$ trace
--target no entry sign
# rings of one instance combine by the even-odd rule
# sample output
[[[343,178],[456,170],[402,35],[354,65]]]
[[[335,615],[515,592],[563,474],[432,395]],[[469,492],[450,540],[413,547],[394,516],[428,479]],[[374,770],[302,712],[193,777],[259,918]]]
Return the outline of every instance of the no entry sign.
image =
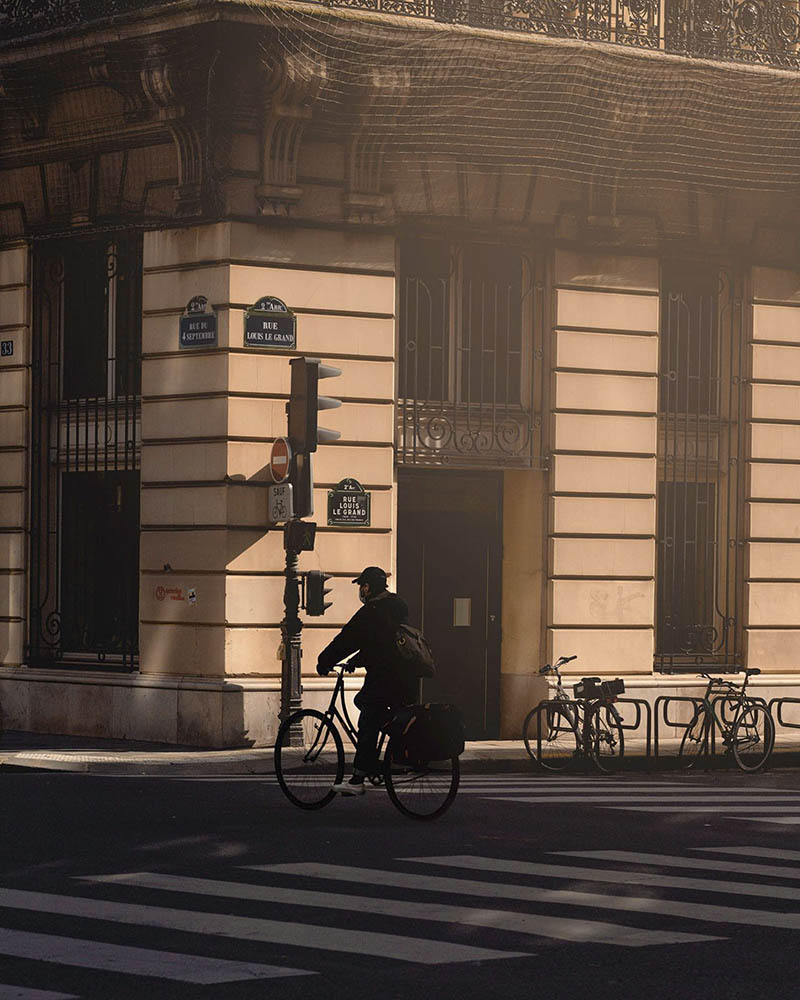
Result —
[[[291,453],[290,446],[286,438],[280,437],[275,440],[272,446],[270,461],[270,469],[272,477],[274,483],[282,483],[288,478],[290,469]]]

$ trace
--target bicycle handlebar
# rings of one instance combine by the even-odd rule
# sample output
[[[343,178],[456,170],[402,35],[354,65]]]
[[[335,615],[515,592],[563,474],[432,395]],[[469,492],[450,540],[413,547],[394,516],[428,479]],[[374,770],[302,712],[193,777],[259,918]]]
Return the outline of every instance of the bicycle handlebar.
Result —
[[[553,665],[549,664],[546,664],[540,668],[539,673],[544,674],[554,671],[557,672],[558,668],[563,665],[577,659],[577,654],[566,657],[560,657]]]

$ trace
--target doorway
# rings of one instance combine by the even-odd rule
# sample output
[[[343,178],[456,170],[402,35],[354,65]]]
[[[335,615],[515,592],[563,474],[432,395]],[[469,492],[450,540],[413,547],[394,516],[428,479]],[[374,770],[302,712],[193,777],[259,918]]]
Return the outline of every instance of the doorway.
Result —
[[[408,603],[411,623],[421,627],[432,646],[436,662],[436,677],[423,681],[422,700],[456,703],[463,714],[467,739],[476,740],[498,738],[499,724],[502,527],[502,474],[498,472],[467,472],[399,469],[398,490],[398,591]]]

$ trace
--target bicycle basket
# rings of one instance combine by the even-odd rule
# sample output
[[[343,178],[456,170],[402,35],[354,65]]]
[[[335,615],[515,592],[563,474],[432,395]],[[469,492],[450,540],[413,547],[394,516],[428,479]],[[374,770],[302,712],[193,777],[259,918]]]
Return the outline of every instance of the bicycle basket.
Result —
[[[601,682],[602,696],[605,700],[610,700],[624,693],[625,689],[624,681],[620,677],[613,680]]]
[[[597,677],[583,677],[580,682],[574,685],[573,691],[576,699],[596,699],[602,697],[602,685],[601,678]]]

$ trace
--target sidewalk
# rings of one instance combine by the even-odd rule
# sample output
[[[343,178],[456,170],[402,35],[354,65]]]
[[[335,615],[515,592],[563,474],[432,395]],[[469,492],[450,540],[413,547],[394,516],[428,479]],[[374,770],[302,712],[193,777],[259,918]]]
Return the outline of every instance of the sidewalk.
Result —
[[[222,750],[203,750],[185,747],[65,736],[52,736],[8,731],[0,737],[0,770],[36,769],[87,773],[105,775],[160,776],[178,775],[186,777],[212,775],[273,774],[273,748]],[[519,741],[469,742],[460,760],[465,768],[474,765],[476,769],[529,770],[531,763],[526,753],[523,742]]]
[[[201,777],[217,775],[274,774],[273,748],[209,750],[139,742],[13,732],[0,735],[0,771],[27,770],[60,771],[100,775]],[[533,766],[522,741],[495,741],[468,742],[460,760],[464,773],[502,771],[532,772]],[[625,745],[625,768],[632,770],[667,770],[675,766],[680,742],[676,739],[661,739],[659,758],[647,757],[644,739],[628,738]],[[771,766],[800,766],[800,742],[787,733],[779,733]]]

